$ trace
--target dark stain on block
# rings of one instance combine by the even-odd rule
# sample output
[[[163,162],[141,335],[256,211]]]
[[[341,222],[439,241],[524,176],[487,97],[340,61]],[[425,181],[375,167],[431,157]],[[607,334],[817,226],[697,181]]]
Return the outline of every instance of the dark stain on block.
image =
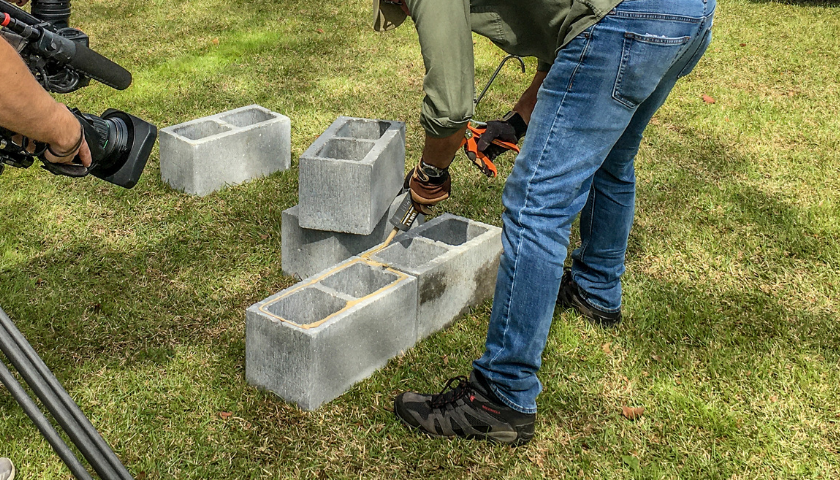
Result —
[[[470,306],[478,305],[488,298],[492,297],[495,287],[499,264],[499,258],[497,257],[492,261],[488,262],[481,266],[476,273],[475,279],[476,283],[476,287],[473,291],[474,293],[469,302]]]
[[[419,293],[419,301],[420,305],[437,299],[444,295],[447,288],[446,277],[442,272],[436,272],[438,273],[431,274],[421,285]]]

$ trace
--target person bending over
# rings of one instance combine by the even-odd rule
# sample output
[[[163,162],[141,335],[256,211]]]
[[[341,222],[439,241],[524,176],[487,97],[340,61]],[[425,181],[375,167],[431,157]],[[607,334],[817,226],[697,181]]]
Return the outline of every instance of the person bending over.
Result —
[[[408,180],[415,206],[422,211],[449,197],[451,184],[448,170],[473,113],[474,71],[472,31],[486,37],[509,54],[537,57],[538,67],[534,78],[508,116],[490,123],[479,147],[483,148],[495,137],[508,142],[526,138],[503,191],[503,247],[484,354],[474,362],[471,375],[450,379],[440,394],[401,393],[394,401],[395,414],[406,424],[432,436],[479,438],[520,445],[532,439],[541,384],[537,377],[555,307],[572,308],[600,326],[613,326],[621,320],[621,282],[629,233],[634,215],[635,187],[634,160],[646,126],[678,80],[692,70],[710,42],[715,0],[419,0],[374,0],[374,29],[382,31],[396,27],[410,15],[417,31],[426,71],[420,121],[426,134],[422,157]],[[571,269],[564,269],[572,222],[579,214],[581,246],[572,252]]]

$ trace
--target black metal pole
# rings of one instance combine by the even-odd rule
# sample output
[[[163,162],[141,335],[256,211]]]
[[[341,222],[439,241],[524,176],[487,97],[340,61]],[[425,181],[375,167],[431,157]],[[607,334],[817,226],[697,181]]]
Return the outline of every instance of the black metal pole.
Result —
[[[101,478],[105,480],[133,480],[133,478],[77,405],[70,397],[8,316],[0,308],[0,348],[48,409]]]
[[[92,480],[91,476],[59,435],[52,425],[8,369],[4,363],[0,360],[0,382],[2,382],[51,446],[56,453],[67,466],[75,477],[79,480]]]
[[[17,344],[12,332],[8,330],[7,319],[4,314],[0,313],[0,349],[34,392],[72,441],[102,479],[116,478],[116,473],[108,465],[103,455],[96,447],[55,394],[46,383]]]

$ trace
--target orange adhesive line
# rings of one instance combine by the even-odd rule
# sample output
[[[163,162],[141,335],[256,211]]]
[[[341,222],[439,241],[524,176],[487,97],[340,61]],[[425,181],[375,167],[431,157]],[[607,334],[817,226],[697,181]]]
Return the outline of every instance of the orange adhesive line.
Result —
[[[332,269],[317,277],[305,283],[301,283],[283,295],[259,307],[259,310],[265,314],[280,321],[291,324],[303,329],[310,329],[318,327],[330,319],[349,309],[367,299],[395,287],[409,276],[404,273],[393,269],[382,263],[371,260],[368,258],[357,258],[355,260]],[[395,281],[363,297],[348,301],[344,307],[339,310],[316,322],[305,324],[299,324],[268,311],[267,307],[303,289],[319,282],[325,278],[354,264],[361,262],[374,267],[383,267],[388,271],[397,275],[398,277]]]

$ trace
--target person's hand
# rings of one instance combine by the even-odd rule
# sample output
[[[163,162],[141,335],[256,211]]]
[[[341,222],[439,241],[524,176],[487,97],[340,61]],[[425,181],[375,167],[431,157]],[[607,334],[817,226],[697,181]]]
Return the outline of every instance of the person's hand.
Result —
[[[422,161],[406,176],[404,187],[409,189],[413,203],[414,208],[425,215],[432,214],[431,208],[438,203],[449,198],[451,191],[451,180],[448,169],[440,169],[426,164]]]
[[[52,163],[63,164],[70,164],[78,157],[79,163],[85,167],[90,167],[92,160],[91,153],[88,145],[86,139],[82,138],[81,143],[78,148],[69,152],[64,155],[60,156],[62,152],[53,153],[53,150],[47,150],[44,155],[47,160]]]
[[[515,112],[509,112],[504,118],[487,122],[485,131],[478,140],[477,145],[478,150],[484,153],[492,162],[497,156],[509,150],[501,146],[492,143],[495,139],[515,145],[525,134],[527,130],[527,125],[519,114]]]
[[[84,129],[74,115],[71,128],[78,128],[77,140],[69,146],[65,144],[49,144],[47,148],[40,157],[44,168],[54,174],[75,177],[83,177],[89,174],[88,168],[92,162],[92,157],[89,146],[86,141],[85,136]]]

